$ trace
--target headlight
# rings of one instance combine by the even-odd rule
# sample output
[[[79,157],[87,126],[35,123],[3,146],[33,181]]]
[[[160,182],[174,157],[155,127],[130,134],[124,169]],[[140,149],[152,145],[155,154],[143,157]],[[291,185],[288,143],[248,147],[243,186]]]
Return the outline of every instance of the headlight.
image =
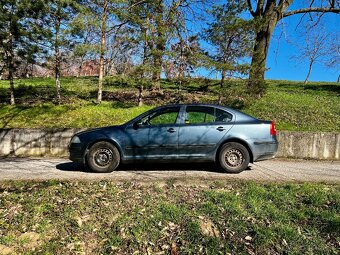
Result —
[[[78,136],[73,136],[73,138],[72,138],[70,143],[72,144],[73,142],[73,144],[76,143],[81,143],[81,142]]]

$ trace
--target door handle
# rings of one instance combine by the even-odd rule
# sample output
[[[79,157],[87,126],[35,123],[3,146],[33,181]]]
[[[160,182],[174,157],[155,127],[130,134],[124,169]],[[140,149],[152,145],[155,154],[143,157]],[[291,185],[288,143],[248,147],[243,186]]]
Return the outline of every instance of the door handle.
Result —
[[[220,131],[225,131],[226,129],[222,127],[218,127],[217,130]]]
[[[176,132],[177,131],[173,128],[169,128],[167,131],[167,132],[172,133]]]

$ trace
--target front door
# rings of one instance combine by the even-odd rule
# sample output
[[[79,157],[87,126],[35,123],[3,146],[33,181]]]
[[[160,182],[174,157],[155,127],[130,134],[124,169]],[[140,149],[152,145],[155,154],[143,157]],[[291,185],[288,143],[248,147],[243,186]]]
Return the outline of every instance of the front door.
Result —
[[[149,114],[135,123],[132,127],[128,127],[126,131],[128,133],[130,141],[128,146],[125,149],[125,154],[128,159],[169,159],[177,157],[178,141],[178,126],[177,121],[179,113],[180,107],[169,107],[165,108],[162,108]]]

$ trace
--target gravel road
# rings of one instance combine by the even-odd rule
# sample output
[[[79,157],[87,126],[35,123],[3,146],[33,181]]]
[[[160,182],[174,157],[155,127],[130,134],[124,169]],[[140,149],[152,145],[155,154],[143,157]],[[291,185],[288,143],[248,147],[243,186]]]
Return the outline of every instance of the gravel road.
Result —
[[[297,160],[289,160],[277,159],[259,162],[253,164],[245,171],[239,174],[226,174],[213,164],[185,164],[127,165],[123,166],[116,171],[106,174],[99,174],[86,172],[82,166],[71,162],[66,159],[54,158],[2,158],[0,161],[0,181],[7,180],[48,180],[52,179],[67,180],[71,179],[92,180],[107,179],[119,181],[144,181],[165,180],[175,178],[183,181],[192,179],[207,180],[237,179],[263,181],[290,181],[303,182],[307,181],[316,182],[333,182],[340,183],[340,161],[331,162],[327,161]]]

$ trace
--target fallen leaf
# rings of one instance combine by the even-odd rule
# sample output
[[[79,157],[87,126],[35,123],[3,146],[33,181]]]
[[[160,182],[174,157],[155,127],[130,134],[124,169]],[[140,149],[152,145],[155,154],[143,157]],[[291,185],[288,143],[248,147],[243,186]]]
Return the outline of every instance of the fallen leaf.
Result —
[[[33,249],[41,245],[40,235],[38,233],[34,232],[27,232],[20,235],[19,240],[23,241],[27,241],[27,242],[24,246],[29,249]]]
[[[177,255],[178,254],[177,251],[177,246],[175,242],[174,241],[171,245],[171,255]]]
[[[79,227],[82,227],[82,219],[79,217],[77,217],[76,220]]]
[[[248,236],[245,237],[245,240],[250,241],[252,240],[252,237],[248,235]]]
[[[200,227],[203,234],[208,236],[217,237],[215,238],[220,238],[220,233],[218,229],[210,219],[205,218],[203,219],[199,219],[200,223]]]
[[[14,254],[14,250],[11,248],[7,246],[3,245],[0,244],[0,254],[1,254],[5,255]]]

